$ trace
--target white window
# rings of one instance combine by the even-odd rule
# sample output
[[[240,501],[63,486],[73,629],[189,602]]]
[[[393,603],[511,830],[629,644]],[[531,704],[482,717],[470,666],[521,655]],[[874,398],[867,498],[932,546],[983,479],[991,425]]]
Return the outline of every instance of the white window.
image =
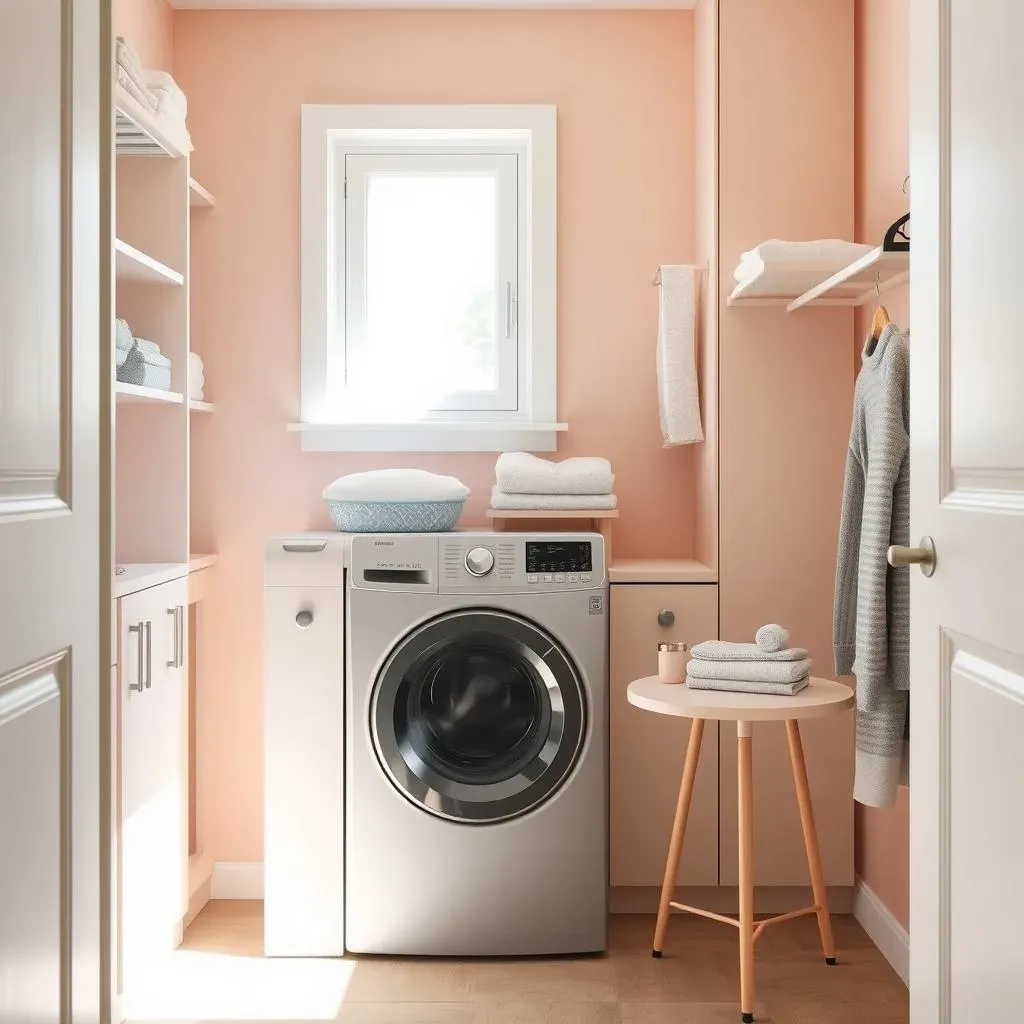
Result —
[[[382,107],[304,106],[302,112],[302,418],[303,449],[325,451],[438,451],[555,450],[556,442],[555,365],[555,116],[553,107]]]

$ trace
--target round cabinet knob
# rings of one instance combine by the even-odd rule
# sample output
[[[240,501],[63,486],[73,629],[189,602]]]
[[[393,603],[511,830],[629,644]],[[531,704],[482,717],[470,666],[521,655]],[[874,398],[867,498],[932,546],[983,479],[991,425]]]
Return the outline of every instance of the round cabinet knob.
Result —
[[[465,557],[465,567],[470,574],[476,577],[483,577],[492,571],[494,564],[494,556],[488,548],[478,547],[469,551]]]
[[[670,609],[663,609],[658,612],[657,619],[659,625],[663,627],[669,627],[673,625],[676,617],[674,611]]]
[[[314,617],[312,611],[307,609],[302,609],[296,614],[295,621],[299,629],[307,629],[313,622]]]

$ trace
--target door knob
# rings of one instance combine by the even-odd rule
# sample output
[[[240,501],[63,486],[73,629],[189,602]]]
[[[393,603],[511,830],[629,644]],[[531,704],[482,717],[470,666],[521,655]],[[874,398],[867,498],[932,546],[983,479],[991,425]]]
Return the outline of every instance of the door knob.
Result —
[[[671,627],[675,622],[675,614],[673,610],[669,609],[663,609],[658,612],[657,619],[659,625],[663,627]]]
[[[919,547],[889,546],[887,554],[887,559],[890,566],[897,567],[919,565],[925,577],[931,577],[935,571],[936,563],[936,553],[933,539],[929,536],[925,536],[919,541]]]
[[[306,629],[312,624],[314,616],[311,610],[303,609],[296,614],[295,619],[296,625],[301,629]]]

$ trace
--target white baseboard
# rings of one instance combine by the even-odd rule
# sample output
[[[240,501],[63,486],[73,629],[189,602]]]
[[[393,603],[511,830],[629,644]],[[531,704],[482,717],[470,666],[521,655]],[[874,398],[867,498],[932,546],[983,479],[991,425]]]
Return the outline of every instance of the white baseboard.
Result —
[[[262,862],[215,862],[210,884],[210,899],[261,900],[264,896],[264,866]]]
[[[887,908],[875,892],[858,877],[854,892],[853,915],[905,984],[909,986],[909,936],[906,930]]]

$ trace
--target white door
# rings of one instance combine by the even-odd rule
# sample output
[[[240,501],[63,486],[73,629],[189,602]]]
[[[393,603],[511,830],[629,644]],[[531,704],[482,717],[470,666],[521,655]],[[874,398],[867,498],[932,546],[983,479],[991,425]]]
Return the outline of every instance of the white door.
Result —
[[[911,743],[911,1017],[913,1024],[994,1024],[1019,1018],[1024,1004],[1024,450],[1024,78],[1024,4],[1017,0],[910,0],[912,237],[911,274],[911,421],[912,541],[931,534],[937,551],[937,570],[931,578],[911,569],[912,684]]]
[[[4,0],[0,7],[0,356],[0,1022],[88,1023],[99,1020],[101,977],[100,902],[100,678],[100,612],[100,217],[100,0]]]

